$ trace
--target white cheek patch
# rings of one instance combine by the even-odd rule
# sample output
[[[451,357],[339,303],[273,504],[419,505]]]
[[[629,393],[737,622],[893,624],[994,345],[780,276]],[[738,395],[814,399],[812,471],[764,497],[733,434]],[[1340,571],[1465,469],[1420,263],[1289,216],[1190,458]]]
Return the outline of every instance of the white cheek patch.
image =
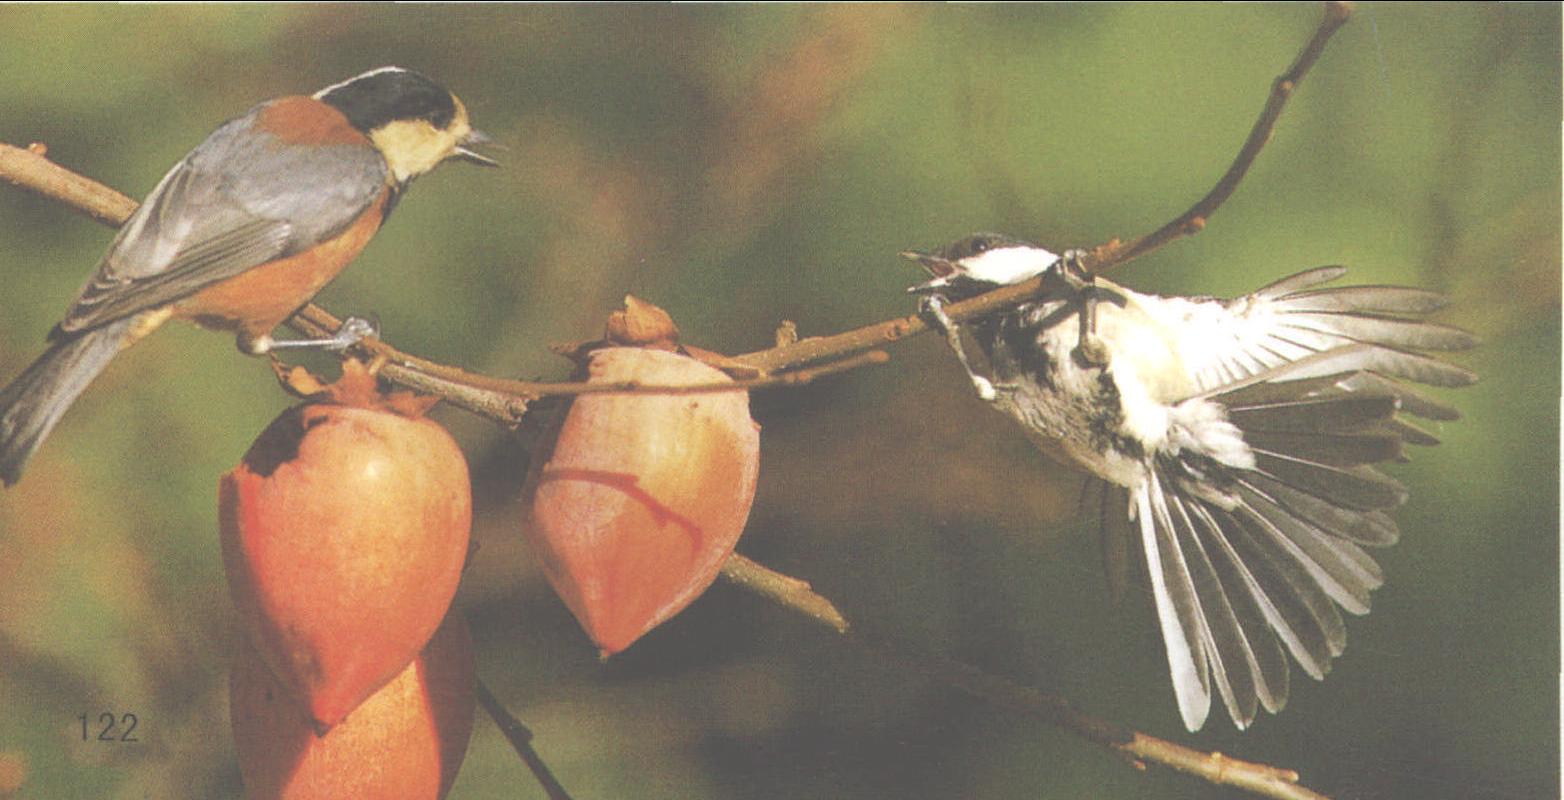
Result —
[[[1058,255],[1037,247],[1013,246],[995,249],[961,260],[961,267],[968,276],[978,280],[1003,285],[1019,283],[1041,273],[1058,260]]]

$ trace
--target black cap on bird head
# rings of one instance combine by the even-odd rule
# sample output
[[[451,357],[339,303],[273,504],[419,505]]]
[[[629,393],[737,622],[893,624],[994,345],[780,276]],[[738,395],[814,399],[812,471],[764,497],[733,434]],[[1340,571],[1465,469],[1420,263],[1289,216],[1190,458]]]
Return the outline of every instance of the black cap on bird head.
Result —
[[[367,72],[321,90],[314,97],[340,110],[353,126],[366,134],[396,120],[424,120],[437,129],[443,129],[450,125],[457,113],[456,100],[450,92],[420,73],[398,67],[388,66]]]
[[[486,166],[497,166],[496,162],[472,150],[467,146],[484,144],[491,138],[471,126],[465,106],[455,95],[422,74],[399,67],[389,66],[372,70],[320,90],[313,97],[342,112],[352,126],[367,135],[382,152],[399,181],[405,182],[427,171],[448,158],[455,158]]]

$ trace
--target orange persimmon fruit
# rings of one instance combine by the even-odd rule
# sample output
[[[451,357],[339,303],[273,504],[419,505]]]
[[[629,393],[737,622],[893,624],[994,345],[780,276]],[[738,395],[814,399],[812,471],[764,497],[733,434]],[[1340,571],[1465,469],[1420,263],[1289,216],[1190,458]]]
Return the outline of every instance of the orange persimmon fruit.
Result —
[[[472,646],[466,624],[459,614],[451,614],[420,653],[400,673],[359,706],[352,715],[320,737],[313,724],[286,693],[248,642],[241,644],[230,675],[230,720],[248,800],[439,800],[450,790],[463,760],[474,721],[475,681]]]
[[[619,652],[656,626],[678,613],[709,587],[743,531],[754,498],[759,468],[759,429],[750,416],[746,391],[684,394],[591,394],[575,397],[551,450],[534,468],[530,524],[524,527],[552,585],[604,655]],[[729,380],[723,373],[692,358],[663,350],[617,347],[592,351],[586,368],[589,382],[633,382],[644,385],[697,385]]]
[[[382,397],[362,369],[350,369],[322,402],[307,403],[285,411],[262,433],[240,463],[220,483],[221,542],[230,588],[244,628],[269,669],[324,732],[402,671],[430,639],[452,601],[468,549],[472,493],[465,458],[447,431],[422,415],[429,405],[404,394]]]

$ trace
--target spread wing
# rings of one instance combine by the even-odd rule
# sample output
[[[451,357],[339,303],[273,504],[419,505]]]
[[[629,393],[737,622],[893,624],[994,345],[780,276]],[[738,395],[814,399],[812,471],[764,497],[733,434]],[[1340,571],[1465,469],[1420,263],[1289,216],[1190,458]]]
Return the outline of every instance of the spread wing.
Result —
[[[1342,612],[1365,614],[1384,576],[1365,548],[1394,545],[1399,533],[1390,512],[1406,499],[1406,490],[1374,465],[1404,460],[1403,445],[1432,445],[1438,441],[1403,417],[1456,420],[1456,409],[1412,391],[1406,382],[1458,387],[1475,381],[1473,373],[1419,352],[1467,349],[1476,339],[1462,330],[1418,319],[1444,305],[1440,295],[1416,289],[1374,286],[1315,289],[1343,273],[1338,267],[1298,274],[1234,301],[1180,301],[1169,314],[1182,314],[1191,331],[1179,347],[1201,393],[1171,407],[1172,427],[1186,426],[1181,442],[1153,456],[1147,481],[1135,487],[1103,487],[1102,497],[1106,536],[1140,541],[1182,718],[1191,731],[1203,726],[1213,696],[1219,696],[1237,727],[1250,725],[1260,707],[1276,713],[1288,700],[1288,653],[1313,679],[1323,678],[1346,645]],[[1210,403],[1220,407],[1220,415],[1183,413]],[[1232,433],[1241,436],[1243,453],[1234,454]]]
[[[58,329],[65,333],[96,327],[141,311],[159,307],[263,263],[294,254],[345,229],[374,202],[386,184],[387,167],[370,143],[305,146],[288,143],[254,126],[263,106],[219,128],[164,177],[116,236],[93,277],[88,281]]]
[[[1291,276],[1242,297],[1229,300],[1175,300],[1155,306],[1158,312],[1169,316],[1163,322],[1182,335],[1177,347],[1200,393],[1210,393],[1309,357],[1356,345],[1310,375],[1367,370],[1438,386],[1464,386],[1476,379],[1471,372],[1415,351],[1459,351],[1474,346],[1475,337],[1460,329],[1419,319],[1445,306],[1443,295],[1425,290],[1385,286],[1318,287],[1345,274],[1345,267],[1322,267]]]
[[[1194,403],[1216,402],[1224,414],[1213,424],[1230,426],[1241,435],[1250,457],[1240,466],[1225,464],[1199,448],[1165,452],[1155,457],[1147,481],[1135,487],[1099,486],[1105,550],[1125,550],[1136,537],[1142,549],[1181,715],[1192,732],[1203,725],[1213,696],[1219,696],[1236,726],[1247,728],[1262,707],[1274,714],[1285,705],[1289,692],[1288,653],[1313,679],[1322,679],[1346,645],[1342,613],[1367,614],[1372,592],[1384,582],[1380,568],[1364,548],[1394,545],[1399,531],[1389,512],[1406,500],[1404,488],[1373,465],[1403,459],[1403,444],[1435,444],[1428,435],[1398,418],[1399,412],[1451,417],[1446,407],[1402,404],[1404,387],[1370,373],[1352,372],[1312,378],[1263,380]]]

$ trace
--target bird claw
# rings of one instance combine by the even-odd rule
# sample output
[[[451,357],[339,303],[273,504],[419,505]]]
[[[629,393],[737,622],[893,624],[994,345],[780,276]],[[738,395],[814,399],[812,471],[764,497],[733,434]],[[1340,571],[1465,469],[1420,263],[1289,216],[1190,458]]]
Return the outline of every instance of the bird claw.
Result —
[[[1081,307],[1079,325],[1080,333],[1075,355],[1087,367],[1106,367],[1110,360],[1110,354],[1105,342],[1096,333],[1096,322],[1097,288],[1094,275],[1086,271],[1082,265],[1087,252],[1080,249],[1069,249],[1059,258],[1058,273],[1070,287],[1076,290],[1081,296]]]
[[[945,295],[931,294],[918,299],[918,314],[928,321],[931,328],[945,334],[945,343],[956,355],[956,359],[962,363],[962,369],[967,371],[967,376],[984,402],[991,403],[998,397],[991,381],[977,374],[967,357],[967,347],[963,347],[959,324],[945,313]]]
[[[1094,275],[1085,270],[1083,264],[1088,252],[1077,248],[1065,250],[1059,258],[1057,272],[1071,288],[1079,290],[1094,284]]]
[[[995,402],[998,392],[994,383],[975,372],[966,354],[957,323],[943,310],[946,300],[942,295],[932,294],[920,298],[919,312],[929,323],[931,327],[944,335],[948,346],[952,349],[969,378],[979,398],[986,402]]]
[[[919,297],[918,311],[919,315],[929,322],[930,326],[937,329],[941,334],[946,334],[955,329],[957,323],[952,320],[944,310],[945,298],[938,294],[930,294]]]
[[[378,338],[379,330],[378,321],[372,317],[362,318],[354,316],[345,319],[335,334],[321,346],[325,349],[332,352],[339,352],[355,345],[366,339],[373,338]]]
[[[280,341],[272,340],[268,337],[257,337],[248,348],[241,342],[241,349],[254,354],[262,354],[279,349],[301,349],[312,348],[324,350],[328,352],[341,352],[367,339],[378,337],[379,327],[376,320],[356,317],[346,318],[331,337],[320,339],[290,340]]]

